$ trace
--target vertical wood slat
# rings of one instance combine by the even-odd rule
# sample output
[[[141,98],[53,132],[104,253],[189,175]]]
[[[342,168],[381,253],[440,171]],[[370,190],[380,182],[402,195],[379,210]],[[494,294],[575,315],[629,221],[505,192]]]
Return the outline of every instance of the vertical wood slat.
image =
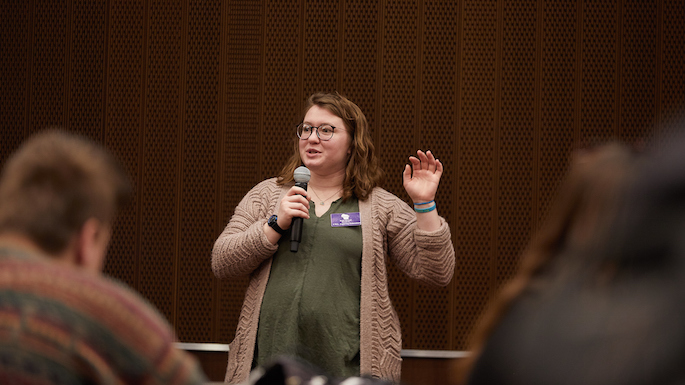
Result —
[[[401,173],[409,155],[415,152],[416,120],[416,95],[419,37],[418,33],[419,1],[398,1],[388,0],[385,5],[384,12],[383,49],[381,53],[384,66],[380,74],[383,93],[380,100],[380,120],[377,125],[379,139],[375,143],[379,151],[381,166],[390,177],[386,180],[386,189],[405,199],[408,199],[402,185]],[[391,263],[387,265],[388,275],[387,284],[390,288],[391,297],[402,326],[403,347],[411,346],[413,325],[415,283],[399,271],[395,265]]]
[[[185,0],[178,3],[180,11],[180,33],[178,57],[178,92],[176,96],[178,105],[177,109],[178,113],[176,124],[177,128],[176,145],[176,182],[175,187],[174,221],[173,225],[176,234],[173,252],[172,273],[171,307],[172,313],[170,321],[177,326],[179,335],[187,338],[179,323],[180,309],[179,298],[181,291],[180,284],[182,271],[181,266],[181,254],[184,250],[183,228],[185,221],[182,217],[185,205],[184,198],[184,171],[187,165],[186,151],[188,146],[187,137],[189,87],[190,70],[189,59],[190,29],[189,25],[191,0]]]
[[[657,94],[659,68],[658,63],[658,30],[653,26],[658,25],[658,9],[655,2],[625,2],[623,14],[622,46],[620,95],[618,101],[617,111],[619,115],[618,128],[618,136],[633,141],[638,140],[645,135],[656,122],[658,117]]]
[[[182,132],[182,117],[184,113],[180,91],[184,88],[181,74],[184,48],[183,5],[152,0],[149,6],[149,46],[145,120],[145,135],[141,193],[142,228],[141,235],[141,274],[140,291],[154,303],[171,322],[175,321],[176,266],[178,259],[178,213],[181,163],[179,155]]]
[[[228,15],[223,19],[228,21],[226,41],[224,48],[226,52],[225,66],[224,117],[225,125],[218,128],[224,136],[222,158],[221,184],[218,193],[223,198],[218,226],[214,234],[215,238],[221,232],[229,220],[234,208],[248,190],[261,180],[264,145],[265,141],[272,140],[265,132],[265,118],[262,113],[265,96],[262,91],[265,86],[264,74],[266,66],[264,42],[267,29],[264,25],[266,16],[267,1],[242,0],[231,2],[228,6]],[[217,341],[231,341],[234,335],[248,277],[238,279],[225,280],[218,283],[217,288],[218,306],[216,313]]]
[[[532,232],[531,226],[533,179],[535,152],[535,131],[529,128],[535,127],[537,46],[536,37],[538,4],[536,0],[525,1],[504,2],[503,34],[501,68],[501,105],[499,151],[499,180],[498,195],[496,249],[495,287],[499,287],[515,273],[518,257],[527,244]]]
[[[456,52],[459,35],[457,27],[458,12],[451,12],[451,1],[425,1],[422,7],[422,17],[419,24],[424,26],[421,35],[421,53],[417,56],[420,63],[416,78],[422,79],[422,86],[417,91],[417,119],[416,127],[424,127],[423,130],[413,130],[416,137],[415,149],[431,150],[439,160],[453,159],[455,155],[456,137],[453,130],[457,129],[457,118],[452,108],[455,102],[457,89],[456,76]],[[406,342],[415,349],[450,349],[454,331],[453,296],[454,288],[452,284],[445,288],[435,288],[417,284],[414,289],[412,319],[411,341]],[[454,208],[452,204],[453,191],[451,187],[456,176],[455,163],[443,164],[444,169],[436,199],[439,215],[449,218],[453,216]],[[445,39],[452,31],[456,31],[449,39]]]
[[[453,160],[459,164],[457,203],[459,207],[457,218],[450,218],[450,225],[456,227],[457,236],[454,241],[459,261],[455,274],[455,339],[451,345],[461,350],[466,348],[468,335],[489,295],[491,287],[492,256],[493,190],[492,182],[495,135],[494,121],[495,117],[494,100],[496,72],[495,73],[497,32],[497,2],[464,1],[462,16],[461,85],[460,99],[461,105],[459,149]]]
[[[215,203],[213,217],[214,235],[220,233],[224,220],[223,214],[225,205],[224,193],[222,194],[225,176],[226,146],[227,111],[228,101],[227,93],[228,85],[228,62],[229,56],[228,43],[231,10],[229,2],[222,2],[221,9],[221,17],[219,23],[219,63],[218,86],[217,137],[217,151],[215,165],[216,174],[214,184],[213,198]],[[220,286],[217,280],[211,279],[211,334],[210,341],[216,341],[221,340],[220,326],[221,306],[221,299]]]
[[[71,5],[68,40],[70,41],[68,55],[69,57],[65,84],[69,84],[65,92],[68,96],[65,100],[65,125],[71,130],[97,141],[103,142],[105,138],[104,133],[104,122],[106,99],[107,80],[106,76],[107,42],[107,18],[108,13],[107,2],[100,2],[96,3],[85,1],[74,0]]]
[[[685,40],[682,32],[685,28],[685,5],[682,1],[674,0],[665,0],[661,2],[663,9],[663,18],[662,25],[663,31],[661,37],[662,46],[661,55],[661,93],[660,97],[662,108],[661,126],[665,129],[673,129],[673,125],[683,118],[685,106],[685,60],[681,57],[685,46]]]
[[[64,1],[44,3],[35,1],[35,10],[32,28],[34,37],[32,79],[31,99],[29,110],[29,134],[44,128],[54,126],[63,126],[64,120],[63,107],[64,95],[66,87],[64,83],[65,62],[68,58],[65,49],[67,34],[66,30],[67,18],[66,11],[67,7]]]
[[[142,145],[144,134],[145,66],[146,6],[143,0],[135,1],[117,1],[113,0],[109,2],[107,39],[108,43],[106,86],[107,92],[104,104],[105,114],[104,119],[105,138],[104,143],[121,161],[128,172],[134,185],[134,195],[130,206],[119,215],[115,224],[114,232],[106,261],[105,270],[117,272],[117,277],[134,288],[139,288],[140,272],[140,224]]]
[[[176,308],[176,322],[180,339],[187,340],[211,341],[213,337],[213,275],[207,259],[215,236],[215,225],[212,219],[215,212],[215,184],[219,131],[219,112],[220,36],[222,1],[189,1],[187,16],[187,68],[184,128],[182,156],[179,221],[178,275]]]
[[[32,43],[33,28],[28,28],[31,24],[32,8],[18,3],[7,5],[0,9],[0,15],[4,21],[0,27],[0,46],[3,54],[0,58],[0,66],[4,69],[0,74],[0,125],[2,132],[0,136],[0,167],[3,166],[12,149],[17,148],[27,134],[29,102],[30,98]]]

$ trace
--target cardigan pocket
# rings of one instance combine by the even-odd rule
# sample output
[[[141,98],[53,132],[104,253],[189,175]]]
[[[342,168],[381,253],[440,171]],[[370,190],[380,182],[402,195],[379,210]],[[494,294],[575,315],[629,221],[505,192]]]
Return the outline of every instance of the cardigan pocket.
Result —
[[[385,351],[382,356],[380,363],[380,377],[383,379],[389,380],[396,384],[400,384],[402,358],[393,352],[389,351]]]

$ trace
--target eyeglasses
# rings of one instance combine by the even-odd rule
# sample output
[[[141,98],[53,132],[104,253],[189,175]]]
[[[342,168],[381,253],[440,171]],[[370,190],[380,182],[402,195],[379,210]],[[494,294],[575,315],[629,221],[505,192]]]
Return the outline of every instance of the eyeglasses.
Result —
[[[323,141],[327,141],[331,139],[334,133],[335,127],[328,124],[323,124],[317,127],[312,126],[304,123],[300,123],[297,127],[297,136],[302,140],[307,140],[311,135],[314,130],[318,138]]]

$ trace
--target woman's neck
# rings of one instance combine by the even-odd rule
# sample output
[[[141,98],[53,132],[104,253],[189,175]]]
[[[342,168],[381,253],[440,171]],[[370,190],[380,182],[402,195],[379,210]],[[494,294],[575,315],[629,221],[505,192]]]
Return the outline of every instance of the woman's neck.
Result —
[[[309,185],[313,186],[314,188],[322,191],[326,191],[334,189],[338,189],[342,188],[344,181],[345,176],[344,172],[334,174],[326,175],[320,175],[312,173]]]

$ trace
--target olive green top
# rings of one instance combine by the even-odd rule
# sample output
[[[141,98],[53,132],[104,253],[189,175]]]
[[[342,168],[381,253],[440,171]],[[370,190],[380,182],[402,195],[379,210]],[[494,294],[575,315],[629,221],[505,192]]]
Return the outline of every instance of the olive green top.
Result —
[[[399,318],[389,298],[388,268],[393,265],[409,278],[431,286],[445,286],[450,283],[455,269],[455,255],[449,224],[440,216],[440,228],[434,232],[418,229],[416,212],[405,202],[383,188],[373,188],[367,198],[358,202],[361,223],[362,243],[360,319],[360,374],[401,383],[401,353],[402,342]],[[263,229],[269,217],[279,211],[283,197],[287,194],[292,184],[277,185],[277,178],[270,178],[259,183],[249,191],[236,207],[233,215],[212,248],[212,271],[221,280],[234,279],[250,275],[234,338],[230,345],[225,381],[232,384],[247,383],[254,358],[261,307],[278,244],[272,244]]]
[[[359,376],[360,372],[360,299],[362,240],[361,226],[341,227],[332,227],[331,214],[359,212],[357,199],[350,199],[344,203],[339,199],[332,203],[328,211],[320,217],[315,216],[315,202],[310,202],[310,218],[303,220],[303,238],[297,252],[290,252],[290,237],[286,235],[280,239],[278,250],[274,255],[271,271],[262,303],[257,334],[256,366],[267,364],[270,360],[282,355],[301,358],[333,377]]]

